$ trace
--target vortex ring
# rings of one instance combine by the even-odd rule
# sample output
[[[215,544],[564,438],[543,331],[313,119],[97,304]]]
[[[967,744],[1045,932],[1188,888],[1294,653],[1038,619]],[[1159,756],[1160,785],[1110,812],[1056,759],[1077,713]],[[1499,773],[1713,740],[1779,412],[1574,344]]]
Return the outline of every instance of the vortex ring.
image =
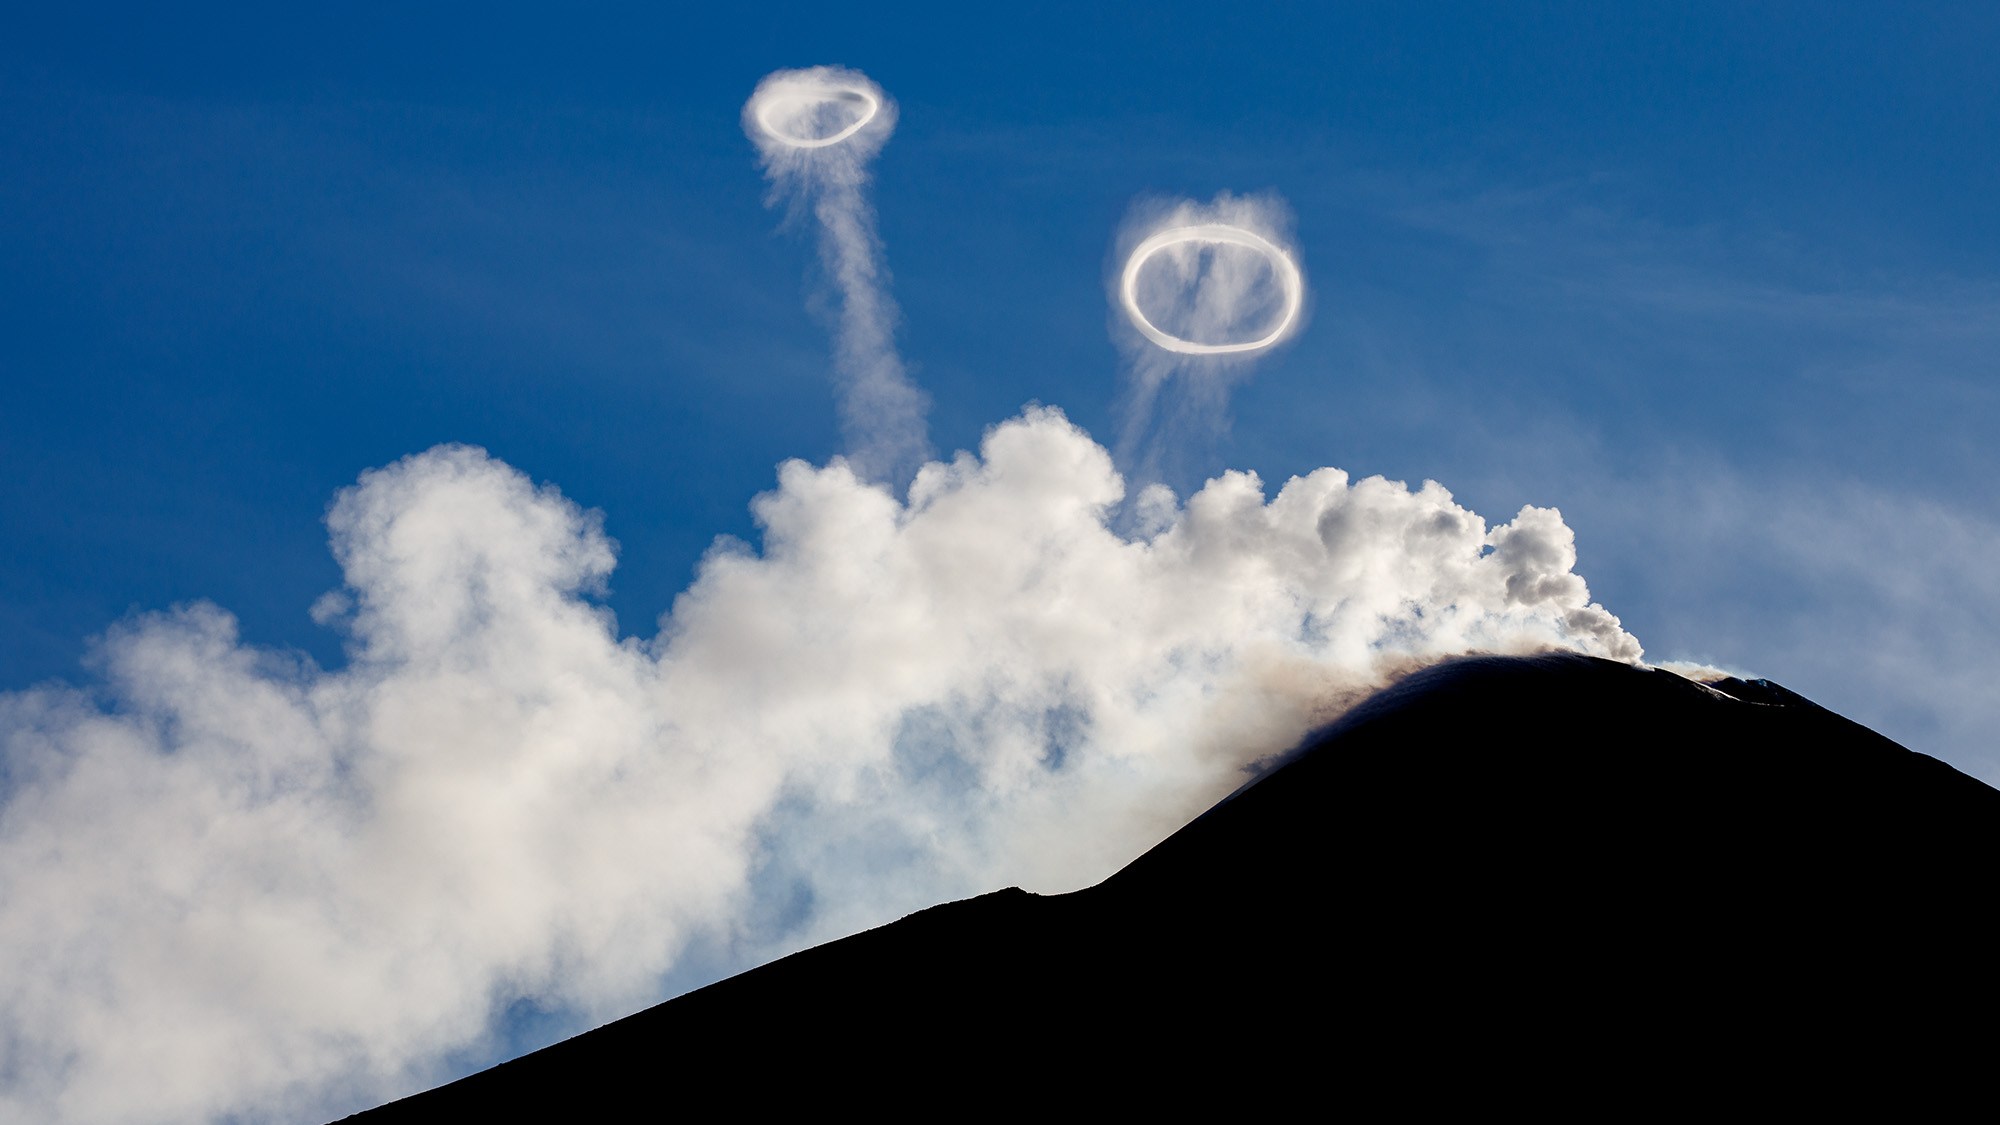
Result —
[[[857,133],[876,117],[881,107],[880,101],[871,91],[856,85],[825,83],[798,90],[778,90],[761,99],[754,111],[756,121],[765,134],[782,143],[797,148],[820,148],[840,143]],[[856,121],[839,131],[824,138],[802,138],[779,129],[770,118],[771,110],[782,101],[803,101],[826,102],[835,100],[859,100],[865,104],[864,112]]]
[[[1301,272],[1288,253],[1269,240],[1241,227],[1224,224],[1205,224],[1171,228],[1157,232],[1139,244],[1128,258],[1122,279],[1121,296],[1128,315],[1144,337],[1164,349],[1182,354],[1207,355],[1251,352],[1267,348],[1280,340],[1296,321],[1303,305],[1303,281]],[[1267,335],[1252,341],[1224,344],[1202,344],[1166,333],[1147,319],[1137,303],[1137,281],[1141,267],[1153,255],[1168,246],[1193,243],[1243,246],[1262,253],[1271,261],[1284,292],[1284,308],[1278,324]]]

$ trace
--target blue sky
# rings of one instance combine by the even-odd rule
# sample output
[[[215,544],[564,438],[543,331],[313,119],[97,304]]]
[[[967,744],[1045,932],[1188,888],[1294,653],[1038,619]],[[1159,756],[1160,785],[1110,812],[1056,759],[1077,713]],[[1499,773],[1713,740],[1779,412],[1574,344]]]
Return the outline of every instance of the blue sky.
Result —
[[[1717,5],[1615,17],[1589,6],[1309,6],[1228,11],[1149,6],[844,16],[814,7],[756,16],[600,6],[559,18],[514,6],[144,12],[104,5],[13,16],[5,50],[4,426],[4,684],[75,675],[88,638],[130,610],[210,597],[240,615],[250,636],[338,661],[338,644],[302,612],[337,576],[316,517],[357,471],[444,440],[477,443],[606,514],[624,552],[610,604],[639,628],[664,610],[713,534],[750,530],[745,505],[784,456],[822,460],[835,446],[820,326],[801,312],[806,258],[773,230],[735,113],[745,90],[772,67],[838,60],[872,73],[904,104],[904,124],[878,167],[878,203],[911,361],[934,397],[936,442],[962,448],[1029,399],[1059,404],[1092,432],[1108,432],[1115,377],[1101,283],[1111,232],[1135,195],[1273,189],[1292,202],[1317,301],[1312,330],[1238,396],[1235,427],[1209,468],[1250,467],[1275,480],[1322,464],[1444,483],[1482,513],[1552,503],[1582,522],[1583,574],[1657,654],[1704,657],[1798,678],[1709,639],[1688,596],[1583,517],[1581,493],[1705,471],[1762,488],[1882,488],[1990,522],[1994,435],[1995,89],[1982,76],[1997,17],[1980,5],[1878,8]]]
[[[787,457],[822,463],[839,450],[810,240],[778,228],[738,112],[770,70],[832,62],[865,70],[901,104],[872,188],[910,371],[932,397],[931,440],[964,450],[1031,401],[1059,406],[1102,442],[1114,437],[1121,365],[1104,288],[1117,229],[1136,200],[1272,192],[1289,203],[1313,298],[1309,326],[1235,390],[1227,431],[1187,452],[1168,481],[1185,494],[1225,467],[1257,471],[1271,487],[1321,466],[1450,488],[1459,503],[1498,523],[1526,504],[1559,507],[1578,540],[1577,572],[1656,660],[1690,659],[1766,676],[1992,782],[2000,779],[1991,683],[2000,669],[2000,254],[2000,86],[1991,81],[2000,10],[1976,4],[1822,6],[1727,3],[1645,12],[1595,5],[1017,5],[985,12],[799,7],[284,6],[166,12],[97,4],[7,15],[0,25],[0,344],[0,691],[61,679],[90,688],[93,639],[133,614],[206,599],[236,615],[247,643],[341,666],[342,638],[307,613],[341,578],[322,524],[332,497],[364,472],[447,441],[473,444],[603,516],[619,555],[605,599],[626,634],[649,637],[718,534],[757,539],[749,505]]]

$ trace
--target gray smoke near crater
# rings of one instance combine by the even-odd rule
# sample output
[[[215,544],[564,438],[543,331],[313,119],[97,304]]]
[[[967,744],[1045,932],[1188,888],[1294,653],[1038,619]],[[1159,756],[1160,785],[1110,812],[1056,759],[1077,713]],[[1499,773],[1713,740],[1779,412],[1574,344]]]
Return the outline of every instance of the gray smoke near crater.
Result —
[[[862,73],[833,66],[774,72],[760,83],[743,109],[744,129],[757,148],[772,188],[771,203],[785,207],[794,221],[808,211],[818,228],[821,263],[839,298],[835,330],[835,366],[839,415],[850,461],[865,479],[903,483],[929,455],[925,417],[929,400],[909,378],[893,341],[898,312],[888,292],[888,277],[872,206],[867,199],[868,166],[894,131],[896,104]]]

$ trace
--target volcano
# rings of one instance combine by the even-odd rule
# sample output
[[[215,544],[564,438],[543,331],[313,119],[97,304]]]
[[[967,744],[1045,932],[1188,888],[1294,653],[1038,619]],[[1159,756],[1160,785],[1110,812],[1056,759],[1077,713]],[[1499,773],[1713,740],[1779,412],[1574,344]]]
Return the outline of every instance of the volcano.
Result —
[[[1574,655],[1462,658],[1417,672],[1373,697],[1108,880],[1070,895],[1038,896],[1014,888],[938,907],[768,964],[468,1078],[347,1119],[377,1125],[411,1120],[652,1117],[694,1092],[742,1109],[809,1110],[839,1104],[910,1111],[1261,1108],[1366,1096],[1412,1107],[1448,1103],[1584,1105],[1613,1090],[1625,1106],[1705,1095],[1749,1078],[1764,1092],[1808,1081],[1818,1090],[1912,1073],[1989,1034],[1996,992],[1982,963],[1991,926],[1987,872],[2000,840],[2000,792],[1764,680],[1697,683],[1672,673]]]

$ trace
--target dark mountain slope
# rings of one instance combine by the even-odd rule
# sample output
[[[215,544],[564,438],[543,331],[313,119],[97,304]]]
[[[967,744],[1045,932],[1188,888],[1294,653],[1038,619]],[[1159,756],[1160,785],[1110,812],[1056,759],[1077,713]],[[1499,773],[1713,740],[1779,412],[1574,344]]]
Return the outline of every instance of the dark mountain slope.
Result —
[[[741,1108],[894,1107],[1050,1109],[1269,1108],[1303,1097],[1391,1098],[1411,1108],[1453,1102],[1594,1106],[1612,1090],[1622,1106],[1702,1098],[1750,1079],[1766,1096],[1801,1082],[1821,1091],[1896,1080],[1991,1044],[1995,992],[1988,975],[1990,870],[2000,836],[2000,792],[1764,681],[1699,685],[1670,674],[1576,656],[1466,659],[1430,668],[1377,695],[1281,764],[1097,887],[1050,898],[1009,890],[943,906],[764,966],[492,1070],[359,1116],[369,1124],[454,1117],[654,1116],[680,1092],[705,1091]]]

